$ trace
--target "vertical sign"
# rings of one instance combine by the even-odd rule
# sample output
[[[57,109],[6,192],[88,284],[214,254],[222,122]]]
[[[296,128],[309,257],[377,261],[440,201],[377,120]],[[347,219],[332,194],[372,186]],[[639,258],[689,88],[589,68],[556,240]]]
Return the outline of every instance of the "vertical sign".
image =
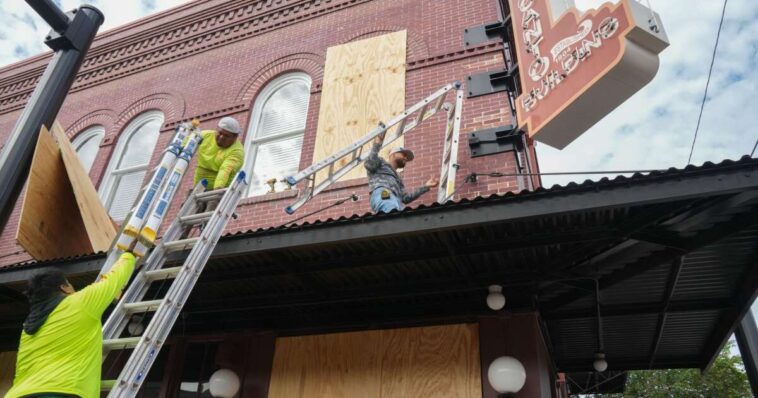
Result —
[[[657,72],[659,63],[658,54],[669,45],[658,15],[635,0],[621,0],[618,4],[606,3],[599,8],[582,14],[572,7],[559,16],[555,16],[549,0],[509,0],[519,67],[522,91],[516,102],[518,125],[536,140],[562,149],[652,80]]]

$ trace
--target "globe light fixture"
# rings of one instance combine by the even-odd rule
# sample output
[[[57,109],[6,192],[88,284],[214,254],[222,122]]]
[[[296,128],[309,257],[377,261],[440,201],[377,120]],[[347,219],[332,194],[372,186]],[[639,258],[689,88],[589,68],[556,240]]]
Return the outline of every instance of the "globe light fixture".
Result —
[[[522,389],[526,380],[526,375],[525,368],[519,360],[513,357],[507,356],[503,356],[494,360],[489,366],[487,374],[488,380],[493,389],[499,393],[508,395],[516,393]]]
[[[210,393],[213,397],[222,398],[234,398],[239,391],[240,387],[240,382],[239,378],[235,372],[229,369],[220,369],[212,374],[209,382],[210,386]]]
[[[127,329],[128,333],[132,336],[140,336],[144,331],[144,326],[140,320],[138,320],[132,319],[130,323],[127,325]]]
[[[606,357],[604,352],[597,352],[594,357],[595,359],[593,363],[593,368],[598,372],[603,372],[608,369],[608,364],[605,358]]]
[[[498,285],[490,285],[489,288],[489,293],[486,299],[487,306],[491,309],[496,311],[501,309],[505,306],[506,300],[505,296],[502,293],[502,286]]]

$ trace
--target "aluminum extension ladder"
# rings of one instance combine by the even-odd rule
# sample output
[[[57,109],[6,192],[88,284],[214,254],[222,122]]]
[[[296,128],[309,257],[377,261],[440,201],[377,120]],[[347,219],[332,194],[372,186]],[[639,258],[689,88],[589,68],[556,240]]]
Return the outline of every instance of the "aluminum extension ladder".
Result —
[[[393,142],[434,115],[443,107],[447,112],[447,122],[445,132],[439,186],[436,202],[443,203],[451,199],[455,191],[455,180],[457,168],[457,158],[463,99],[464,94],[459,81],[447,85],[417,103],[385,124],[381,122],[377,127],[347,147],[295,174],[282,180],[290,186],[306,182],[297,200],[285,209],[288,214],[292,214],[307,202],[368,158],[369,152],[364,153],[365,146],[378,136],[384,137],[382,148],[389,146]],[[316,184],[316,173],[328,168],[326,179]],[[445,103],[448,92],[456,91],[454,104]],[[349,158],[348,163],[336,168],[336,163],[344,158]]]
[[[125,292],[103,327],[103,347],[104,359],[110,351],[135,348],[117,379],[112,382],[104,382],[103,386],[110,389],[109,398],[124,398],[136,396],[160,350],[196,283],[228,222],[234,215],[237,204],[246,191],[247,185],[244,171],[240,171],[229,188],[205,192],[205,185],[202,181],[192,191],[160,242],[148,255],[143,266]],[[138,317],[140,323],[148,312],[154,312],[142,335],[123,337],[132,317]],[[174,278],[163,299],[144,300],[152,282],[161,282]],[[169,253],[192,249],[181,266],[163,268]],[[201,223],[206,223],[199,237],[181,238],[185,230]],[[197,213],[200,203],[220,199],[216,210]]]
[[[200,143],[201,139],[198,120],[194,120],[190,123],[184,123],[177,126],[175,134],[165,151],[158,165],[154,170],[149,181],[142,189],[133,208],[122,223],[122,227],[110,248],[105,262],[97,278],[98,280],[111,269],[122,253],[136,240],[138,241],[134,248],[135,254],[143,257],[155,241],[156,233],[167,211],[190,161]]]

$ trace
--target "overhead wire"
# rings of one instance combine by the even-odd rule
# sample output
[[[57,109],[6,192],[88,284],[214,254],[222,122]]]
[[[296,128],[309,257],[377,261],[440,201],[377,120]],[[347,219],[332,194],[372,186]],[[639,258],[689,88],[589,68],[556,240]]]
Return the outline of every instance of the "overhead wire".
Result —
[[[700,108],[699,114],[695,131],[687,163],[688,166],[691,162],[701,123],[702,117],[710,83],[717,53],[717,50],[725,16],[725,12],[728,0],[724,0],[720,20],[714,45],[713,52],[705,88],[703,97]]]

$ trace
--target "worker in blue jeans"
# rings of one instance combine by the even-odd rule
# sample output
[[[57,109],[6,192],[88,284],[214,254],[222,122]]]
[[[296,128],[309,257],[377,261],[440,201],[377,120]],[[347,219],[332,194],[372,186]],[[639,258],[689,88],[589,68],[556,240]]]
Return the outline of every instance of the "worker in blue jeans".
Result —
[[[394,210],[402,210],[408,204],[438,185],[437,177],[432,177],[421,187],[410,193],[406,193],[404,184],[396,170],[405,168],[406,164],[415,158],[412,151],[399,146],[391,150],[387,161],[379,157],[378,153],[381,148],[384,137],[379,135],[374,141],[369,155],[364,163],[368,176],[370,193],[370,204],[373,211],[377,213],[382,212],[387,213]]]

